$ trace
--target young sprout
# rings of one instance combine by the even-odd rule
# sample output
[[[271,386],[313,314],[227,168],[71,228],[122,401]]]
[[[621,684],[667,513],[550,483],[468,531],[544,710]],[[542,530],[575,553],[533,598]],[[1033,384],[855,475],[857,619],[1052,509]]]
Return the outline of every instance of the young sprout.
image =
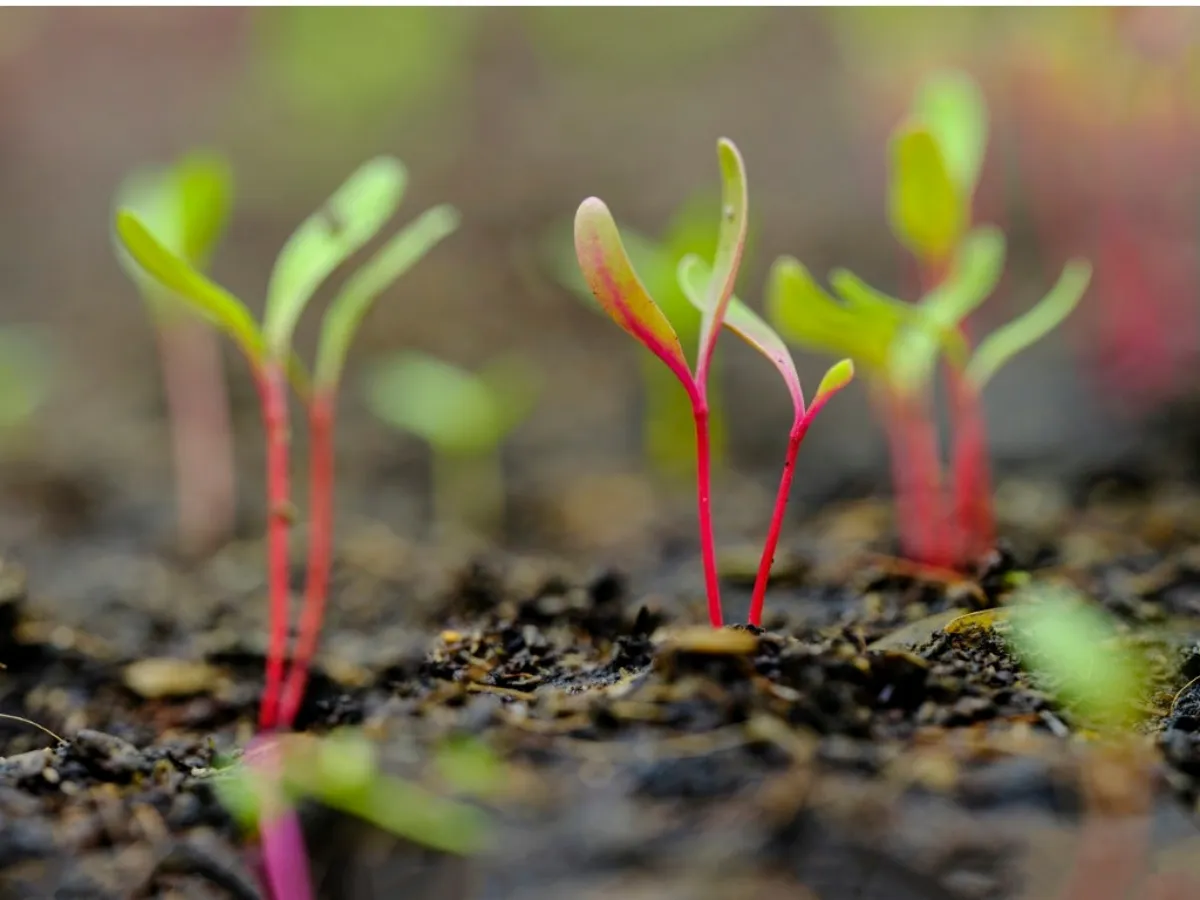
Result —
[[[779,538],[794,475],[796,457],[805,436],[814,418],[833,395],[850,383],[854,375],[854,365],[850,359],[843,359],[828,370],[820,383],[811,405],[806,408],[804,394],[792,357],[781,337],[759,316],[735,296],[730,297],[724,323],[764,356],[777,368],[787,387],[793,404],[793,417],[783,471],[768,532],[753,589],[748,622],[761,627],[764,598]],[[678,268],[678,281],[689,300],[702,310],[711,279],[710,267],[698,256],[690,255],[682,259]]]
[[[538,388],[536,373],[520,358],[502,358],[473,374],[427,355],[410,352],[397,355],[371,369],[366,382],[365,399],[374,414],[392,427],[417,436],[428,444],[432,452],[432,500],[434,525],[447,533],[460,524],[480,533],[495,532],[504,520],[505,494],[500,449],[507,436],[531,413]]]
[[[145,274],[119,246],[118,258],[139,289],[156,328],[175,463],[178,541],[185,554],[196,555],[215,548],[231,535],[236,511],[233,445],[225,377],[217,338],[158,282]],[[161,244],[197,270],[203,270],[226,225],[231,201],[231,177],[227,163],[218,156],[194,152],[168,168],[140,170],[127,177],[117,190],[116,205],[133,210]]]
[[[722,180],[722,211],[713,273],[703,307],[695,368],[690,368],[675,330],[642,284],[627,254],[616,225],[606,205],[596,197],[583,201],[575,218],[575,242],[579,265],[595,298],[614,321],[660,359],[682,384],[690,401],[696,434],[698,519],[710,623],[719,628],[723,622],[712,525],[711,500],[711,468],[707,385],[712,356],[733,290],[746,237],[748,207],[744,164],[733,142],[722,138],[717,144]]]
[[[713,226],[714,214],[719,214],[720,198],[706,191],[688,199],[672,217],[659,241],[623,226],[619,231],[630,261],[646,288],[676,332],[690,364],[694,364],[692,348],[698,347],[702,316],[685,295],[676,278],[677,266],[685,256],[694,255],[710,260],[716,250],[716,230]],[[692,466],[693,423],[690,402],[678,392],[677,379],[651,355],[639,354],[644,403],[643,434],[646,457],[657,471],[671,478],[686,477]],[[554,273],[559,282],[601,312],[586,281],[580,272],[573,247],[559,247],[557,238],[549,247]],[[710,370],[709,402],[710,456],[715,468],[724,459],[726,440],[723,407],[719,385],[719,369],[715,360]]]
[[[912,306],[873,290],[845,270],[834,273],[830,280],[842,303],[827,295],[795,260],[781,259],[772,272],[768,301],[771,317],[784,338],[830,355],[850,357],[858,364],[889,427],[903,541],[907,555],[931,566],[957,568],[967,566],[992,544],[994,532],[979,395],[1001,365],[1051,331],[1075,308],[1089,284],[1090,265],[1082,260],[1069,262],[1056,285],[1034,308],[991,334],[973,354],[959,330],[962,320],[994,290],[1003,267],[1004,239],[994,228],[979,228],[962,241],[941,284]],[[943,357],[955,378],[956,439],[950,501],[957,528],[949,521],[931,407],[932,376],[938,359]]]
[[[266,308],[261,329],[241,301],[199,273],[189,262],[163,245],[132,210],[120,209],[116,216],[116,233],[124,249],[147,274],[232,339],[249,362],[259,393],[266,445],[270,625],[264,697],[260,711],[260,728],[289,727],[298,709],[322,621],[331,551],[333,458],[332,426],[337,388],[349,342],[375,296],[457,226],[457,216],[449,207],[435,207],[390,240],[343,287],[324,317],[313,384],[292,351],[292,336],[298,319],[314,293],[332,272],[373,238],[398,209],[407,173],[399,161],[383,156],[365,164],[348,179],[321,208],[298,228],[279,254],[267,290]],[[289,624],[288,533],[293,514],[289,480],[290,449],[287,386],[289,381],[308,405],[312,442],[310,479],[312,483],[308,577],[296,651],[285,690],[284,674]]]

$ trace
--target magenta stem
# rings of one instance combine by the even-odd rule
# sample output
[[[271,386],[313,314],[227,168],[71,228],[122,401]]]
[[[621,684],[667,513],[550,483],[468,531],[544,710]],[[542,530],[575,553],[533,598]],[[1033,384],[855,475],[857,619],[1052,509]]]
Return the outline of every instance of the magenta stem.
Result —
[[[693,394],[692,398],[697,440],[697,481],[698,519],[709,616],[712,627],[721,628],[723,621],[713,530],[711,503],[711,471],[708,408],[704,398],[698,394]]]
[[[812,417],[801,415],[794,422],[790,433],[783,471],[765,544],[753,590],[748,619],[751,625],[761,627],[765,596],[788,503],[795,472],[796,459]]]

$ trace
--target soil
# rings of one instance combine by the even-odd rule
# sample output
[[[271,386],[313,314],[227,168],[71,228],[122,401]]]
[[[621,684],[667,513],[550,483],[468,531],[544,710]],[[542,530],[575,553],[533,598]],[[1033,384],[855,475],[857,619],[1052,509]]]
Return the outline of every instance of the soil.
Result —
[[[377,523],[342,520],[330,617],[314,679],[296,728],[320,735],[340,726],[361,726],[378,747],[383,768],[446,793],[434,763],[448,737],[478,739],[503,762],[504,777],[476,802],[491,818],[487,847],[470,859],[434,852],[309,802],[301,810],[319,896],[331,898],[668,898],[801,897],[915,900],[1054,898],[1097,808],[1084,789],[1095,742],[1016,663],[994,630],[944,629],[956,615],[1000,605],[1021,572],[1074,584],[1102,603],[1152,648],[1157,672],[1138,745],[1149,751],[1149,793],[1120,808],[1122,826],[1146,831],[1155,864],[1196,861],[1195,808],[1200,786],[1200,637],[1200,487],[1184,477],[1004,479],[996,490],[1005,545],[969,579],[932,580],[895,561],[886,499],[844,499],[787,528],[768,602],[767,628],[705,628],[697,562],[669,532],[653,542],[652,563],[620,569],[493,548],[470,552],[404,539]],[[243,538],[200,565],[155,550],[162,517],[139,517],[83,476],[10,474],[5,537],[15,549],[0,570],[0,712],[34,721],[65,740],[13,719],[0,721],[0,898],[261,898],[253,847],[217,800],[211,770],[249,743],[261,687],[264,650],[262,548],[250,519]],[[744,615],[753,555],[734,550],[723,561],[728,616]],[[1132,766],[1117,779],[1132,797],[1139,782]]]

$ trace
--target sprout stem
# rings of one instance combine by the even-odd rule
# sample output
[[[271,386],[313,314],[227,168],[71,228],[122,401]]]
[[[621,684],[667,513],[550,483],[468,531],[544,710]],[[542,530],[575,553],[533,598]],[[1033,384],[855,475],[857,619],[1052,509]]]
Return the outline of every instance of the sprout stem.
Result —
[[[783,471],[770,524],[753,590],[748,618],[749,624],[761,627],[765,594],[774,560],[794,476],[797,454],[813,417],[802,413],[795,418],[790,434]]]
[[[301,612],[297,639],[282,696],[278,723],[285,728],[291,728],[302,703],[312,662],[318,646],[328,593],[332,554],[333,520],[334,450],[333,425],[336,409],[336,391],[321,385],[314,392],[309,409],[310,459],[310,523],[305,595]]]
[[[236,508],[234,464],[230,421],[223,368],[216,336],[203,324],[181,316],[158,316],[159,346],[174,457],[177,505],[177,538],[185,556],[199,556],[218,548],[231,535]]]
[[[955,421],[955,442],[952,466],[953,497],[955,516],[961,535],[958,553],[960,565],[967,566],[977,561],[995,545],[995,527],[991,493],[991,481],[986,449],[986,432],[979,393],[960,374],[949,368],[948,377],[954,399]]]
[[[290,616],[289,552],[288,539],[292,513],[289,484],[289,437],[287,385],[283,364],[275,360],[268,360],[257,374],[266,438],[268,550],[269,633],[264,694],[260,711],[260,730],[273,731],[279,723],[278,710],[283,678]]]
[[[711,469],[708,410],[704,397],[692,391],[693,416],[695,420],[697,447],[697,492],[700,539],[710,623],[715,628],[720,628],[723,622],[713,529],[711,503]]]

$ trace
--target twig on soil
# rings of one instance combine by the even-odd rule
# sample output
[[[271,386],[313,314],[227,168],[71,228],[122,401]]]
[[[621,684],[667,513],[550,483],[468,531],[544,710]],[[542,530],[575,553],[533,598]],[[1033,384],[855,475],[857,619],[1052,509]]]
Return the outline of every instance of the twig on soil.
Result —
[[[20,716],[0,713],[0,719],[18,722],[36,728],[54,739],[61,745],[65,745],[69,742],[48,728],[38,723],[26,718]]]

